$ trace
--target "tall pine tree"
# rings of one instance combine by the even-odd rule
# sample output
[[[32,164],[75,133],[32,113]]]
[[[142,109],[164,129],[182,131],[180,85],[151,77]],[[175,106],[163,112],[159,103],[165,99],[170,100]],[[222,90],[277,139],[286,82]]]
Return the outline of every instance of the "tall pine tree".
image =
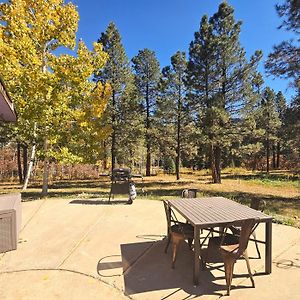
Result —
[[[129,119],[127,107],[125,104],[126,101],[130,101],[130,90],[132,87],[133,79],[128,58],[127,57],[122,43],[120,34],[115,24],[110,22],[105,32],[103,32],[97,43],[103,44],[103,49],[109,56],[108,62],[103,69],[98,70],[95,76],[95,81],[109,82],[112,89],[112,95],[105,114],[105,122],[111,125],[111,132],[109,146],[106,141],[105,148],[110,146],[111,160],[111,169],[114,169],[117,161],[118,143],[122,139],[124,126],[123,125],[124,118],[125,113]],[[104,155],[104,161],[106,161],[106,157]]]
[[[252,91],[249,78],[252,71],[261,55],[254,55],[250,63],[247,62],[244,49],[240,45],[239,38],[241,22],[235,22],[233,8],[224,1],[219,7],[218,12],[213,15],[209,20],[206,16],[202,18],[199,31],[195,33],[195,38],[190,47],[190,56],[187,82],[191,90],[191,97],[193,105],[198,111],[200,123],[202,127],[203,134],[209,146],[211,171],[214,183],[221,183],[221,158],[222,150],[231,145],[233,141],[237,139],[238,131],[237,125],[240,125],[237,121],[241,116],[242,110],[252,97]]]
[[[268,59],[265,64],[268,73],[280,78],[286,78],[290,80],[291,85],[296,91],[295,95],[290,106],[287,110],[285,118],[285,123],[288,129],[286,130],[290,145],[299,160],[300,152],[300,144],[299,140],[300,130],[300,120],[299,116],[300,112],[300,50],[299,45],[300,23],[300,0],[286,0],[281,4],[277,4],[276,8],[278,15],[282,18],[282,22],[278,29],[284,29],[295,34],[295,38],[284,41],[278,45],[274,46],[273,52],[269,54]]]
[[[285,143],[286,139],[285,128],[285,119],[287,107],[286,99],[281,91],[279,91],[276,95],[275,102],[276,108],[280,122],[280,126],[278,129],[277,139],[276,152],[276,162],[273,162],[273,167],[275,164],[275,168],[279,169],[280,167],[280,159],[282,151],[282,147]]]
[[[138,55],[132,59],[134,72],[135,72],[135,79],[136,87],[138,91],[140,98],[142,108],[144,113],[145,127],[146,156],[146,176],[151,176],[151,152],[153,144],[153,117],[155,110],[157,94],[158,94],[158,83],[160,76],[160,68],[159,63],[155,55],[154,51],[148,49],[144,49],[139,51]]]
[[[270,168],[270,161],[271,149],[274,148],[277,141],[277,136],[278,128],[280,127],[281,123],[279,118],[279,114],[276,108],[276,104],[275,95],[274,91],[267,86],[262,93],[261,108],[261,115],[260,126],[265,130],[264,141],[265,150],[266,156],[266,171],[269,172]],[[274,168],[274,163],[273,166]]]
[[[169,132],[171,135],[170,140],[175,142],[173,145],[176,155],[175,163],[176,175],[178,181],[180,178],[180,168],[183,136],[184,132],[184,119],[186,114],[185,95],[185,88],[184,81],[187,64],[186,57],[184,52],[177,51],[171,58],[171,66],[163,67],[160,84],[161,90],[161,94],[158,101],[158,112],[160,112],[159,118],[163,121],[161,125],[165,129],[161,137],[164,141],[164,142],[160,144],[165,144],[165,139]]]
[[[268,59],[265,65],[268,73],[278,77],[291,79],[291,82],[296,91],[298,98],[300,95],[300,50],[299,45],[300,23],[300,0],[286,0],[282,5],[277,4],[276,9],[279,16],[283,19],[282,23],[279,27],[280,30],[282,28],[295,34],[296,39],[284,41],[278,45],[274,46],[273,52],[269,54]]]

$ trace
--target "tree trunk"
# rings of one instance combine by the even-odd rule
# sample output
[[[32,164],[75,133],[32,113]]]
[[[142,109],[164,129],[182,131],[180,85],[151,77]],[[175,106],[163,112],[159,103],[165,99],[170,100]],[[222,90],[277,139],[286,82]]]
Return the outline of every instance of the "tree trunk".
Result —
[[[280,150],[281,146],[280,148],[280,142],[277,142],[277,155],[276,168],[279,169],[280,167],[280,154],[281,148]]]
[[[43,197],[47,196],[48,192],[48,184],[49,170],[49,166],[48,149],[48,138],[46,135],[44,142],[44,158],[43,177],[42,195]],[[45,75],[47,72],[47,46],[45,42],[43,54],[43,60],[42,71]],[[46,99],[43,100],[46,102]]]
[[[22,147],[23,151],[23,178],[25,178],[28,170],[28,147],[27,145],[23,145]]]
[[[35,162],[36,146],[35,140],[36,136],[36,129],[37,125],[38,124],[34,123],[33,133],[34,139],[31,151],[30,161],[28,167],[22,190],[25,191],[27,188],[29,181],[30,176],[33,168],[34,160]]]
[[[146,157],[146,176],[150,176],[151,174],[151,150],[150,131],[150,111],[149,92],[149,87],[147,83],[146,90],[146,146],[147,150]]]
[[[21,146],[19,142],[17,144],[17,163],[18,167],[19,183],[22,184],[24,182],[23,177],[22,167],[21,158]]]
[[[107,170],[107,146],[105,140],[103,143],[104,152],[103,165],[103,169],[106,170]]]
[[[111,154],[111,170],[112,172],[115,167],[116,151],[116,128],[115,124],[116,120],[116,105],[115,92],[113,89],[112,96],[112,107],[113,105],[112,112],[112,137]]]
[[[211,167],[213,183],[221,183],[221,170],[220,166],[221,160],[221,150],[219,146],[213,147],[215,146],[211,145]]]
[[[33,166],[35,159],[36,148],[36,144],[34,143],[32,147],[31,153],[30,160],[26,175],[24,182],[24,184],[22,190],[24,191],[26,190],[28,186],[29,180],[33,167]]]
[[[112,170],[115,169],[115,165],[116,157],[115,153],[116,149],[115,147],[116,139],[115,131],[113,129],[112,135],[112,139],[111,154],[111,168]]]
[[[47,155],[48,149],[48,140],[49,139],[45,138],[44,143],[44,151],[45,155],[44,159],[43,176],[42,197],[46,197],[48,193],[48,188],[49,170],[49,159]]]
[[[181,149],[180,140],[180,121],[178,122],[177,131],[177,147],[176,152],[177,152],[175,164],[176,170],[176,179],[179,180],[180,178],[180,147]]]
[[[272,147],[272,164],[273,170],[276,169],[276,151],[275,144],[273,144]]]
[[[151,176],[151,146],[149,141],[148,141],[146,146],[147,150],[146,157],[146,176]]]
[[[180,161],[181,143],[181,134],[180,136],[181,130],[181,88],[179,85],[178,98],[178,104],[177,111],[178,109],[177,118],[177,147],[176,152],[177,152],[175,165],[176,169],[176,179],[179,180],[180,178]]]
[[[257,168],[257,163],[258,159],[257,155],[254,155],[254,157],[252,167],[252,171],[255,171]]]
[[[269,173],[269,165],[270,151],[269,138],[267,138],[266,148],[267,162],[267,167],[266,165],[267,169],[267,173]]]

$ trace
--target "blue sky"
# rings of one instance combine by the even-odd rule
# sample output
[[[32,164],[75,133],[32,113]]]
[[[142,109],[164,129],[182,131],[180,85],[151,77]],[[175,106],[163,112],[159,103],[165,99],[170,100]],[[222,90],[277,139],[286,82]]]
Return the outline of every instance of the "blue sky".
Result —
[[[198,30],[201,17],[205,14],[211,15],[216,12],[222,0],[98,0],[73,0],[72,2],[77,5],[80,16],[79,28],[77,38],[82,38],[89,47],[96,41],[112,20],[120,31],[125,49],[129,59],[136,55],[140,49],[147,48],[154,50],[162,67],[170,64],[170,57],[178,50],[188,52],[188,47],[193,38],[194,31]],[[242,20],[243,22],[240,38],[242,45],[245,49],[248,57],[252,55],[256,49],[262,49],[265,59],[272,50],[272,46],[292,36],[283,30],[277,29],[281,21],[275,10],[275,4],[283,1],[261,0],[228,0],[227,2],[234,7],[236,20]],[[267,84],[276,91],[282,90],[288,99],[292,94],[293,90],[286,90],[288,85],[286,80],[281,80],[264,77]],[[264,73],[263,64],[260,65],[260,71]]]

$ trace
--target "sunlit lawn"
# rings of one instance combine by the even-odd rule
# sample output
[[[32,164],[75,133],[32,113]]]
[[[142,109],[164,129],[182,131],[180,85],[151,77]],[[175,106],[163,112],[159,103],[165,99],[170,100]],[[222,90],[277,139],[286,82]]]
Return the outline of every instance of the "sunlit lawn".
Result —
[[[265,212],[273,215],[277,222],[300,227],[300,184],[299,175],[289,172],[273,172],[268,175],[264,173],[246,171],[242,169],[228,169],[223,171],[222,178],[222,184],[211,184],[211,177],[208,171],[196,171],[184,170],[181,179],[177,182],[174,175],[160,174],[158,175],[135,180],[138,194],[136,201],[140,199],[158,200],[175,198],[180,197],[182,189],[187,188],[196,188],[198,191],[198,196],[223,196],[245,204],[249,204],[251,200],[256,198],[265,200],[267,204]],[[102,177],[97,180],[79,180],[73,181],[69,180],[50,183],[48,198],[62,198],[79,199],[100,198],[108,199],[110,187],[110,182],[108,177]],[[32,201],[41,197],[41,183],[35,183],[30,186],[27,191],[22,194],[23,201]],[[14,183],[0,183],[0,193],[17,192],[21,187]],[[124,195],[116,198],[124,198]]]

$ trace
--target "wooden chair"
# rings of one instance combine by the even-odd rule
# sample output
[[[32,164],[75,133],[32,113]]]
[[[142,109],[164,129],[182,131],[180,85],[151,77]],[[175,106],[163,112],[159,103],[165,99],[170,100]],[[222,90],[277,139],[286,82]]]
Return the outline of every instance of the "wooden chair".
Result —
[[[228,226],[221,237],[214,237],[210,239],[208,248],[202,250],[201,253],[202,262],[205,264],[206,262],[210,262],[210,255],[217,249],[224,263],[225,271],[225,276],[227,287],[227,295],[230,295],[230,292],[233,274],[234,269],[234,265],[238,258],[243,257],[245,258],[248,272],[252,283],[252,286],[255,287],[254,280],[251,271],[249,259],[247,252],[247,248],[250,236],[255,229],[258,223],[256,219],[248,219],[240,223],[241,232],[240,230],[240,236],[238,237],[231,235],[227,235],[226,233]]]
[[[168,229],[168,237],[167,244],[165,248],[165,252],[166,254],[171,240],[172,242],[173,247],[172,264],[172,268],[174,268],[178,250],[180,243],[184,240],[188,240],[188,243],[191,250],[192,248],[192,244],[194,236],[194,229],[192,225],[187,223],[180,222],[178,221],[174,212],[171,208],[166,201],[163,201],[167,221]]]
[[[258,210],[262,212],[264,211],[266,204],[267,203],[263,200],[257,199],[252,199],[251,202],[250,207],[253,209]],[[256,250],[257,252],[259,260],[261,257],[260,251],[258,245],[256,233],[254,230],[251,235],[252,236],[255,243]],[[232,233],[235,235],[240,235],[241,228],[238,226],[232,226],[228,228],[232,231]]]
[[[181,197],[184,198],[197,198],[197,189],[184,189],[182,192],[182,193]]]

